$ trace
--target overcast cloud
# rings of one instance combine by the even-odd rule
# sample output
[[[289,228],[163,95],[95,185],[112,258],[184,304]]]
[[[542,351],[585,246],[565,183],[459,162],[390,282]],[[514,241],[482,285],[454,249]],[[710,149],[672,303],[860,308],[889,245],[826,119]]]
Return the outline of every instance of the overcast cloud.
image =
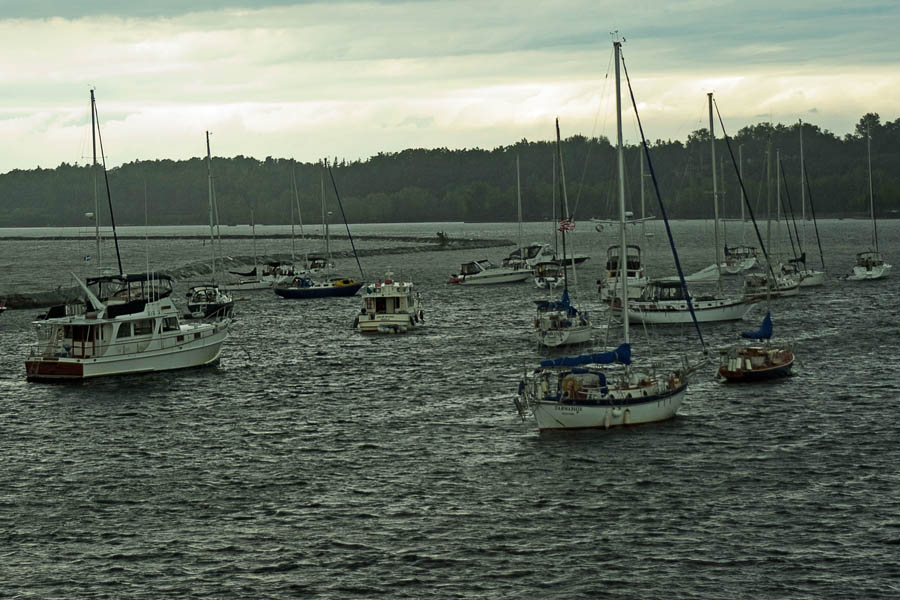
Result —
[[[10,2],[0,1],[0,74],[5,92],[0,99],[0,171],[87,161],[90,148],[89,89],[95,86],[108,163],[112,166],[137,159],[186,158],[205,152],[203,131],[212,131],[214,154],[289,157],[310,161],[326,155],[352,159],[414,147],[494,147],[523,139],[551,139],[554,117],[560,116],[563,134],[610,135],[609,79],[610,31],[617,30],[627,39],[624,51],[649,138],[682,139],[705,124],[705,93],[713,90],[731,132],[746,124],[767,121],[790,123],[800,118],[841,135],[851,131],[862,114],[877,111],[885,121],[900,117],[900,48],[894,28],[900,21],[900,3],[867,1],[851,3],[799,1],[790,3],[713,0],[612,2],[607,0],[406,2],[162,1],[140,6],[116,2]]]

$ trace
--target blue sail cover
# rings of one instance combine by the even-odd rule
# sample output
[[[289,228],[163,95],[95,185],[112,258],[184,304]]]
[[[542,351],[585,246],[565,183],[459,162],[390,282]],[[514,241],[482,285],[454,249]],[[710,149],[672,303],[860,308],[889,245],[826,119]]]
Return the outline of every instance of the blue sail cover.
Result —
[[[570,298],[567,290],[564,290],[561,299],[558,301],[536,301],[537,304],[540,310],[566,311],[569,316],[575,316],[579,311],[570,303]]]
[[[583,355],[572,357],[564,357],[542,361],[539,365],[543,367],[562,366],[569,366],[573,367],[581,365],[592,364],[611,364],[617,362],[627,365],[631,364],[630,349],[630,344],[624,343],[614,350],[609,352]]]
[[[745,338],[759,340],[770,339],[773,333],[773,326],[770,314],[768,311],[759,330],[753,331],[746,331],[741,333],[741,336]]]

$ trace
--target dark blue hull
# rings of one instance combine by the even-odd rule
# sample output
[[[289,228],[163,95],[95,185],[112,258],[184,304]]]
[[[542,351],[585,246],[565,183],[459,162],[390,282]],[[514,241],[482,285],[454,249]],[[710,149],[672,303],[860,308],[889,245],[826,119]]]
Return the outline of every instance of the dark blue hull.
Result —
[[[793,358],[791,361],[785,364],[761,369],[733,371],[729,371],[723,367],[719,369],[719,376],[725,379],[726,383],[734,383],[757,382],[784,378],[790,376],[793,362]]]
[[[281,297],[292,299],[307,299],[333,297],[346,297],[355,295],[363,285],[362,283],[355,283],[350,285],[320,287],[316,286],[312,287],[302,287],[274,288],[275,293]]]

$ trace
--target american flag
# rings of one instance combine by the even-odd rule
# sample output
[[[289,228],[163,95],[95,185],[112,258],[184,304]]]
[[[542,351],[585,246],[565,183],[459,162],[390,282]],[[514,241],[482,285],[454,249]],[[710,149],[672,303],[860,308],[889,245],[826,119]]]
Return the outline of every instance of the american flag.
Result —
[[[562,219],[559,223],[558,231],[562,232],[567,231],[571,231],[575,229],[575,222],[567,218],[566,219]]]

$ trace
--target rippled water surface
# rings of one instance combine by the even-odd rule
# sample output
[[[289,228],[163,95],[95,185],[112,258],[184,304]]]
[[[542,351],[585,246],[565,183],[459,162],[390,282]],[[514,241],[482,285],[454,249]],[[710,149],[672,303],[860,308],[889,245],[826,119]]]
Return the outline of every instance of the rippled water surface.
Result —
[[[772,303],[776,335],[796,343],[795,376],[779,383],[729,387],[714,381],[712,364],[693,383],[677,418],[665,423],[597,433],[540,437],[531,421],[521,422],[511,401],[521,372],[542,357],[528,335],[534,300],[544,296],[529,284],[464,289],[443,284],[463,261],[486,256],[498,262],[511,248],[370,255],[362,261],[370,278],[390,269],[415,281],[426,303],[427,327],[409,336],[363,337],[350,329],[359,298],[303,302],[278,299],[272,292],[247,292],[237,306],[238,319],[218,367],[59,385],[25,383],[23,362],[34,311],[14,310],[0,316],[0,452],[0,597],[43,598],[544,597],[685,598],[900,598],[900,448],[895,404],[900,395],[898,272],[882,282],[841,282],[869,235],[866,221],[821,222],[830,277],[827,285]],[[1,241],[4,280],[0,293],[68,285],[89,241]],[[634,334],[636,359],[676,358],[681,351],[700,352],[692,330],[678,327]],[[599,342],[608,334],[595,291],[610,233],[575,239],[593,257],[579,274],[578,298],[593,308]],[[689,272],[711,262],[710,224],[681,222],[673,224]],[[201,240],[150,241],[151,269],[206,259]],[[713,348],[732,342],[739,331],[757,326],[765,311],[757,306],[745,321],[704,327],[704,336]],[[515,239],[515,225],[446,225],[448,235]],[[658,275],[672,272],[659,224],[653,223],[646,259]],[[882,222],[879,239],[889,262],[900,263],[900,222]],[[369,233],[433,236],[436,226],[373,226]],[[146,246],[132,241],[127,250],[132,271],[144,270]],[[290,252],[286,241],[261,240],[265,253]],[[527,241],[540,238],[547,225],[529,224]],[[241,240],[228,253],[248,254],[250,240]],[[351,274],[356,263],[343,257],[338,265]],[[370,241],[367,248],[398,246]]]

